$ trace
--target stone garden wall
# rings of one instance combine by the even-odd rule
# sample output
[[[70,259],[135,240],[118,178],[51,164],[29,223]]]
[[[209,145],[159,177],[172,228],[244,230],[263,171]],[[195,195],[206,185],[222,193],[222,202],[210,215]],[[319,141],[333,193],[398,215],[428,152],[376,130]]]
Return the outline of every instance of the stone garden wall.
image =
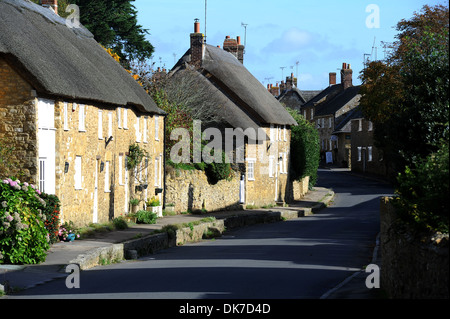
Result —
[[[381,276],[381,288],[385,290],[389,297],[395,299],[434,299],[449,298],[449,245],[448,234],[435,234],[431,236],[418,238],[413,235],[413,231],[404,225],[396,223],[398,218],[394,208],[389,202],[389,198],[382,198],[380,207],[381,229],[381,235],[380,240],[382,261]]]

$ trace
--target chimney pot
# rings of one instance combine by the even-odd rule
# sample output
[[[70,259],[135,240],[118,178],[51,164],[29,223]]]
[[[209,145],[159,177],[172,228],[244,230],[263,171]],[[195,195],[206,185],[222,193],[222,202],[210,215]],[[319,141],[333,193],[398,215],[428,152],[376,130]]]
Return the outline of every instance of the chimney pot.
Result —
[[[57,0],[42,0],[41,2],[43,7],[51,8],[57,15],[58,13],[58,5]]]
[[[237,36],[237,44],[240,45],[241,43],[241,37],[239,36]]]
[[[195,19],[194,26],[194,33],[200,33],[200,26],[199,19]]]
[[[335,85],[336,83],[336,73],[334,72],[330,72],[329,75],[329,83],[330,87],[331,85]]]

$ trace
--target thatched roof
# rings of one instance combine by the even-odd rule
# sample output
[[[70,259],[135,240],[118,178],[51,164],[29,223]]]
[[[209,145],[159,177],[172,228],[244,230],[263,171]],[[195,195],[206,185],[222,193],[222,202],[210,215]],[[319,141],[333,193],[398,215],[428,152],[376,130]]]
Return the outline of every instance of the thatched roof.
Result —
[[[251,127],[256,129],[261,126],[269,124],[290,125],[298,125],[286,110],[243,65],[237,58],[230,53],[222,49],[209,45],[205,45],[205,52],[201,67],[198,71],[204,79],[204,83],[210,87],[211,93],[211,98],[216,99],[218,107],[217,111],[224,121],[235,128],[239,127],[243,129]],[[186,64],[190,62],[190,49],[185,54],[172,69],[171,74],[182,72],[186,69]]]
[[[145,91],[95,40],[90,32],[83,27],[77,28],[70,28],[66,26],[66,20],[60,17],[48,9],[26,0],[0,0],[0,54],[30,82],[39,93],[67,99],[84,100],[120,106],[135,106],[139,111],[157,114],[164,114]]]

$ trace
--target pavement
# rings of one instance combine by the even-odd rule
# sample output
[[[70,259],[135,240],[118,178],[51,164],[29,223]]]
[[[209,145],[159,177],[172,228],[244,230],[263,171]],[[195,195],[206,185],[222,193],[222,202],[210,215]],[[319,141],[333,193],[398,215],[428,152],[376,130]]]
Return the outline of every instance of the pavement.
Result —
[[[111,256],[113,249],[123,249],[123,243],[132,244],[146,238],[153,238],[157,236],[153,233],[167,225],[174,225],[185,224],[201,220],[206,217],[212,216],[219,220],[225,220],[238,217],[242,219],[255,220],[255,216],[265,215],[272,216],[276,213],[280,216],[291,218],[306,218],[331,204],[335,193],[329,189],[317,187],[308,192],[302,200],[289,205],[289,207],[275,207],[268,209],[259,209],[232,211],[223,211],[200,214],[188,214],[169,216],[158,218],[156,224],[149,225],[135,224],[125,230],[96,233],[95,236],[67,243],[63,242],[53,244],[48,252],[46,261],[38,265],[0,265],[0,290],[18,291],[31,288],[59,278],[67,278],[66,267],[71,264],[82,265],[85,260],[92,258],[98,261],[100,257]],[[379,299],[379,289],[368,289],[364,283],[369,274],[362,270],[355,273],[340,284],[323,295],[321,299]],[[382,264],[378,252],[378,245],[375,245],[373,263],[378,265]],[[85,267],[79,267],[83,270],[90,267],[86,261]],[[104,260],[106,264],[113,260]],[[7,294],[0,298],[7,298]]]

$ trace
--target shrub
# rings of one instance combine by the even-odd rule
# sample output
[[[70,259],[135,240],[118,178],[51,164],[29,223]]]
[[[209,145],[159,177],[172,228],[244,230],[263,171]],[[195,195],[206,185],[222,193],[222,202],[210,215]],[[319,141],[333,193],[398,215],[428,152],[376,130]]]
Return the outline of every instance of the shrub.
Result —
[[[57,196],[43,193],[42,192],[41,197],[46,203],[46,204],[42,212],[46,217],[45,226],[49,234],[51,243],[55,243],[59,240],[58,236],[60,219],[60,202]]]
[[[66,222],[59,227],[58,236],[61,241],[65,241],[67,240],[69,235],[74,235],[74,240],[79,238],[80,237],[80,233],[78,229],[71,220],[70,222]]]
[[[41,193],[35,186],[27,183],[22,183],[17,180],[6,179],[0,182],[0,263],[23,264],[35,264],[44,261],[46,257],[46,252],[49,248],[50,236],[45,226],[46,216],[43,212],[46,206],[46,202],[40,197]]]
[[[119,217],[114,218],[112,221],[115,229],[119,230],[123,230],[128,228],[128,225],[125,219],[124,218],[119,216]]]
[[[309,186],[312,187],[316,184],[317,178],[317,171],[319,166],[320,156],[320,145],[318,132],[311,123],[295,110],[287,108],[292,117],[297,121],[298,125],[291,128],[291,175],[294,180],[300,180],[306,176],[310,176]]]
[[[136,211],[135,215],[137,223],[150,224],[155,224],[157,219],[157,215],[154,213],[149,211],[141,210],[137,212]]]
[[[448,233],[449,229],[449,201],[448,197],[449,191],[449,147],[446,141],[437,153],[430,155],[424,160],[419,161],[414,169],[406,167],[405,171],[398,176],[398,185],[396,191],[397,195],[393,203],[401,217],[404,221],[412,225],[417,229],[421,231],[428,230]]]

